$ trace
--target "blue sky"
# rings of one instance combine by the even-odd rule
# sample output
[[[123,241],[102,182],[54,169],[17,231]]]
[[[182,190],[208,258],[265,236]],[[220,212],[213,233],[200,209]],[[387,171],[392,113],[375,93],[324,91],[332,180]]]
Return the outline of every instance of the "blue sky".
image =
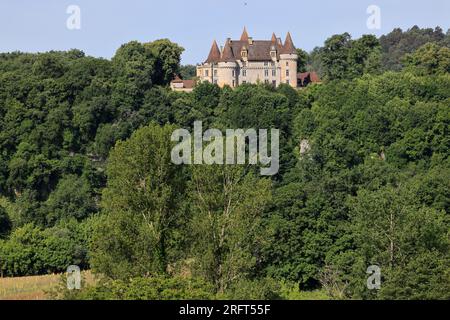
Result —
[[[282,1],[264,0],[166,0],[160,1],[142,0],[0,0],[0,52],[19,51],[31,52],[77,48],[93,56],[110,58],[121,44],[134,40],[145,42],[161,38],[168,38],[186,48],[182,62],[195,64],[204,60],[214,39],[222,44],[227,37],[239,38],[245,24],[253,39],[269,39],[273,31],[284,40],[286,32],[291,31],[295,45],[308,51],[323,43],[326,38],[334,34],[347,31],[354,37],[369,33],[379,35],[387,33],[397,26],[406,29],[416,24],[421,27],[434,27],[438,25],[446,31],[450,26],[450,0],[444,0],[286,0]],[[69,16],[66,12],[68,5],[78,5],[81,10],[81,30],[68,30],[65,22]],[[365,11],[369,5],[378,5],[381,10],[381,30],[369,30],[365,24],[369,16]]]

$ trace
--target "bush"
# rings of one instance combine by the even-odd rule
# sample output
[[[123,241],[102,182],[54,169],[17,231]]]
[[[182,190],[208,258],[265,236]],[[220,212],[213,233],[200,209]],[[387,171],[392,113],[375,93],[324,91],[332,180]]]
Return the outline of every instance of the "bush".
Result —
[[[281,285],[273,279],[269,278],[265,278],[261,279],[257,279],[253,280],[244,279],[239,281],[234,284],[223,294],[219,294],[218,296],[219,300],[221,298],[235,300],[276,300],[281,299],[280,293]]]
[[[76,292],[65,289],[62,293],[63,299],[90,300],[206,300],[214,298],[212,287],[202,280],[195,278],[185,278],[178,276],[172,277],[158,276],[148,278],[140,277],[127,280],[102,280],[99,284],[85,288]]]
[[[55,227],[43,230],[37,227],[32,224],[28,224],[14,230],[8,240],[0,242],[0,272],[5,276],[22,276],[42,274],[56,273],[65,271],[69,265],[75,264],[83,268],[87,268],[87,243],[86,236],[83,231],[85,224],[79,224],[75,221],[68,222],[61,223]]]

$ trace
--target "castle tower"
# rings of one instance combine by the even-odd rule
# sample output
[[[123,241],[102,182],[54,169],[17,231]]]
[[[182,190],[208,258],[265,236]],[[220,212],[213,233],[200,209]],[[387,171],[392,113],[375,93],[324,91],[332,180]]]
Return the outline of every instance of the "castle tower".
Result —
[[[217,65],[220,59],[221,55],[217,42],[214,40],[209,53],[208,57],[202,65],[197,67],[197,77],[204,80],[209,82],[214,83],[218,82],[218,67]]]
[[[298,56],[290,34],[288,31],[285,42],[281,50],[280,55],[281,79],[281,83],[285,83],[295,88],[297,87],[297,62]]]
[[[219,80],[218,85],[221,87],[228,85],[235,88],[238,84],[237,70],[237,66],[236,59],[233,53],[231,46],[231,39],[227,39],[225,46],[222,52],[220,60],[218,64],[219,70]]]

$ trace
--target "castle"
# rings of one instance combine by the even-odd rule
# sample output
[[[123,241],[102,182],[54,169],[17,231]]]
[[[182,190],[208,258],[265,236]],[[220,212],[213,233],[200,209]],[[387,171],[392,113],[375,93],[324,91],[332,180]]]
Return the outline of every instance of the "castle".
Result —
[[[226,85],[233,87],[247,83],[264,83],[276,86],[285,83],[295,88],[298,84],[297,69],[297,62],[298,56],[289,31],[283,44],[280,38],[273,34],[271,40],[253,40],[248,34],[245,28],[239,40],[232,40],[228,38],[223,48],[219,49],[217,42],[214,41],[209,54],[205,62],[197,66],[197,78],[201,81],[208,81],[216,84],[222,87]]]

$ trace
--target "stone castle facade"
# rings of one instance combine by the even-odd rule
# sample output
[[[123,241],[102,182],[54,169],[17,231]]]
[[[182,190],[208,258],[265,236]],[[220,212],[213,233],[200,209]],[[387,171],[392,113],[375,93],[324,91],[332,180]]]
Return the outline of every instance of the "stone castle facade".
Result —
[[[197,67],[197,78],[201,81],[208,81],[216,84],[222,87],[226,85],[232,87],[236,87],[241,84],[250,83],[264,83],[276,86],[285,83],[295,88],[298,84],[297,73],[297,62],[298,56],[289,31],[284,42],[273,33],[271,40],[253,40],[248,34],[245,27],[240,40],[232,40],[228,38],[223,48],[219,49],[217,42],[214,41],[206,61]]]

